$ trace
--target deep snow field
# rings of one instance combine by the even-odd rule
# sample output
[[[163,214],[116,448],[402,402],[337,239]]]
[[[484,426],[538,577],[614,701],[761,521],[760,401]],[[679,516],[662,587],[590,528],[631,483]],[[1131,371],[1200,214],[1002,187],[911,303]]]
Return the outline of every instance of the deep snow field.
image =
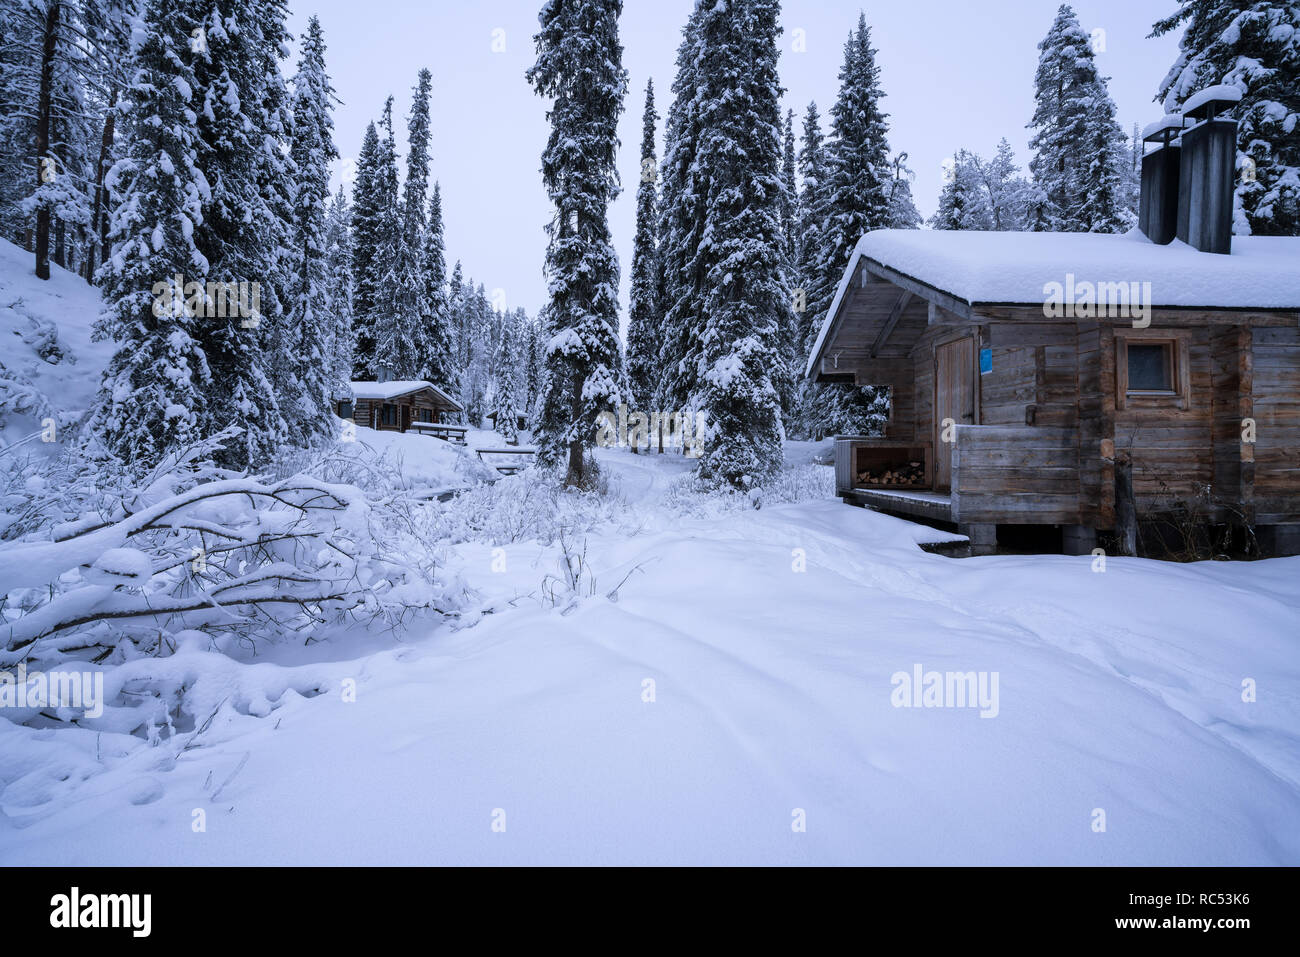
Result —
[[[685,505],[679,478],[689,461],[606,449],[599,458],[611,485],[603,520],[578,534],[586,555],[578,598],[556,598],[560,544],[466,542],[452,547],[447,566],[490,612],[469,627],[269,649],[256,673],[262,685],[284,687],[277,671],[306,669],[329,690],[310,699],[288,690],[262,715],[224,713],[193,742],[114,744],[96,760],[93,743],[0,722],[0,862],[8,864],[677,864],[1300,864],[1300,559],[1182,565],[1113,558],[1097,573],[1090,558],[1046,556],[956,560],[922,552],[916,544],[946,535],[824,497],[760,508]],[[997,715],[983,718],[978,709],[894,707],[892,675],[922,670],[998,673]],[[377,436],[358,429],[418,464],[444,443],[416,436]],[[496,486],[506,495],[526,495],[529,478],[519,475]],[[1242,680],[1255,679],[1259,700],[1242,702]],[[813,447],[791,444],[791,461],[807,462]],[[355,701],[343,700],[346,679],[355,680]]]

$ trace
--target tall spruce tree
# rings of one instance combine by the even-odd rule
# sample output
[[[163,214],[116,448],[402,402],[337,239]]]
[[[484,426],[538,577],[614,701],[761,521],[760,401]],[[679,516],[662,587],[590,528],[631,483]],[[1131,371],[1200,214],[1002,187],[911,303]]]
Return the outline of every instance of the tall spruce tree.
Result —
[[[551,338],[547,345],[547,387],[538,443],[542,461],[557,463],[567,456],[566,484],[582,486],[589,481],[586,449],[593,442],[598,412],[617,406],[620,351],[617,314],[618,262],[610,237],[607,216],[609,204],[617,194],[617,119],[622,109],[627,83],[618,31],[622,0],[548,0],[539,16],[540,28],[535,37],[538,59],[526,75],[540,96],[551,98],[551,133],[542,157],[543,180],[556,213],[548,228],[546,266],[550,295],[545,314]]]
[[[371,122],[367,127],[356,166],[352,211],[351,262],[353,282],[353,305],[354,377],[359,380],[375,379],[375,351],[376,331],[372,324],[376,315],[383,275],[379,256],[382,234],[388,211],[383,208],[379,190],[380,142],[375,124]]]
[[[1157,37],[1185,25],[1178,58],[1161,84],[1157,95],[1168,113],[1178,110],[1191,95],[1209,85],[1228,84],[1242,90],[1242,98],[1230,112],[1239,122],[1236,233],[1285,236],[1300,236],[1300,5],[1293,0],[1178,0],[1179,9],[1153,27]]]
[[[646,410],[653,401],[658,385],[660,329],[657,297],[659,276],[658,255],[658,171],[655,148],[657,114],[655,109],[653,82],[647,81],[641,150],[641,176],[637,191],[636,226],[631,267],[627,340],[627,369],[631,392],[630,400],[638,409]]]
[[[714,486],[745,490],[766,485],[780,468],[784,433],[774,373],[780,363],[779,340],[791,303],[782,246],[781,118],[777,44],[779,4],[774,0],[701,0],[697,70],[700,84],[700,134],[697,162],[705,189],[702,206],[705,218],[696,268],[704,277],[698,377],[702,385],[693,405],[708,413],[708,436],[699,459],[699,479]]]
[[[325,68],[325,45],[319,20],[312,16],[303,39],[298,71],[294,78],[293,110],[294,120],[291,154],[295,167],[290,254],[291,266],[287,296],[287,316],[276,346],[284,352],[279,366],[284,372],[277,382],[291,438],[300,445],[315,445],[330,434],[329,401],[335,386],[329,349],[334,345],[336,316],[329,292],[330,281],[326,242],[326,205],[329,200],[329,163],[338,156],[333,142],[332,89]]]
[[[202,26],[206,50],[196,54],[199,161],[212,188],[203,229],[196,231],[196,242],[210,264],[207,278],[226,283],[246,283],[260,287],[260,308],[253,316],[211,316],[203,321],[203,346],[213,376],[206,435],[234,424],[243,427],[241,439],[222,452],[221,463],[233,468],[257,467],[268,460],[289,436],[272,382],[272,366],[283,359],[273,349],[278,326],[284,322],[283,293],[289,270],[283,252],[289,247],[293,162],[287,151],[293,124],[292,106],[278,63],[288,44],[285,0],[227,0],[220,16],[209,17]]]
[[[697,391],[698,316],[703,290],[703,277],[698,268],[698,253],[704,221],[702,203],[704,190],[696,163],[701,132],[701,97],[697,64],[701,13],[698,4],[688,18],[677,53],[672,102],[666,115],[664,157],[661,165],[660,250],[660,381],[656,403],[661,410],[683,410]]]
[[[211,391],[211,374],[201,342],[200,318],[188,314],[181,290],[170,289],[160,300],[153,290],[160,277],[209,272],[208,260],[196,243],[196,230],[204,223],[204,200],[211,192],[211,183],[199,163],[199,133],[193,99],[198,84],[188,32],[201,26],[207,7],[203,0],[151,0],[138,27],[135,74],[129,87],[123,130],[129,147],[107,176],[110,187],[121,199],[109,228],[114,254],[101,270],[105,312],[96,325],[96,338],[115,340],[119,345],[108,366],[88,431],[111,455],[142,472],[153,466],[170,450],[201,438]]]
[[[889,156],[887,116],[879,107],[883,95],[870,30],[862,14],[846,43],[839,95],[831,111],[832,129],[827,145],[827,171],[823,194],[823,236],[817,259],[818,273],[810,282],[809,304],[817,328],[823,321],[853,250],[864,233],[890,225],[890,192],[893,176]],[[816,434],[832,431],[866,434],[880,430],[888,410],[886,390],[875,386],[835,385],[814,391],[812,430]]]
[[[825,240],[827,156],[816,103],[811,101],[805,113],[798,162],[803,183],[798,206],[798,257],[796,265],[799,286],[795,291],[795,305],[802,351],[806,354],[816,334],[816,313],[809,303],[814,303],[819,293],[811,287],[820,280],[822,273],[820,257]]]
[[[402,200],[397,202],[397,158],[389,111],[386,116],[388,138],[380,143],[381,194],[393,199],[379,254],[387,267],[380,289],[380,310],[372,321],[376,332],[376,364],[395,379],[412,380],[421,378],[428,370],[430,351],[428,336],[433,307],[425,295],[426,288],[421,275],[421,241],[423,233],[429,169],[429,101],[432,74],[426,69],[420,71],[408,120],[407,174],[402,189]]]
[[[782,172],[783,197],[781,212],[785,255],[792,268],[797,259],[797,208],[798,204],[796,143],[794,131],[794,110],[787,110],[785,122],[783,141]]]
[[[425,320],[425,335],[426,353],[421,376],[443,388],[450,388],[455,383],[454,347],[454,334],[447,289],[444,233],[440,185],[435,181],[429,205],[429,214],[424,233],[421,262],[422,295],[427,307]]]
[[[344,187],[340,184],[327,213],[325,228],[325,284],[329,315],[331,319],[329,344],[326,353],[329,370],[329,385],[331,397],[342,398],[348,396],[348,384],[352,377],[354,345],[352,266],[351,261],[351,212]]]
[[[1072,8],[1063,3],[1048,34],[1038,46],[1040,53],[1035,79],[1036,108],[1029,126],[1035,130],[1030,143],[1036,154],[1029,164],[1036,184],[1047,199],[1041,214],[1046,228],[1053,231],[1120,232],[1129,229],[1134,219],[1123,203],[1120,168],[1123,161],[1123,133],[1115,118],[1116,111],[1103,78],[1098,73],[1089,35],[1082,29]]]

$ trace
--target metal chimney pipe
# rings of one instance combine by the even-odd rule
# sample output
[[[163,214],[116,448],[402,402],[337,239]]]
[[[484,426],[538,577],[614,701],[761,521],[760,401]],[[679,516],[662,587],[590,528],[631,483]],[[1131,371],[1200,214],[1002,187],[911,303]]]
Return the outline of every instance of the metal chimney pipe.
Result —
[[[1194,95],[1185,103],[1184,116],[1194,124],[1183,131],[1180,170],[1177,237],[1202,252],[1228,255],[1231,251],[1237,132],[1237,121],[1218,115],[1241,99],[1238,87],[1222,85],[1207,88]]]
[[[1164,245],[1172,242],[1177,232],[1181,154],[1181,148],[1176,140],[1182,130],[1183,118],[1176,114],[1166,116],[1143,130],[1142,142],[1156,144],[1155,149],[1144,154],[1142,159],[1139,213],[1139,228],[1153,243]]]

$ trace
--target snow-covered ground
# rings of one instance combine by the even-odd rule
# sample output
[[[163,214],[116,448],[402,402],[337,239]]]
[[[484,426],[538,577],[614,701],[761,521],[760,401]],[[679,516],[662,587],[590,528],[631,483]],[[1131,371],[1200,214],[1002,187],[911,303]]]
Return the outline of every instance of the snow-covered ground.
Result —
[[[461,577],[483,612],[470,626],[267,648],[256,664],[230,665],[228,697],[266,691],[264,715],[223,707],[212,722],[152,746],[140,739],[31,729],[0,720],[0,862],[11,864],[455,863],[1300,864],[1300,559],[1183,565],[1113,558],[1098,572],[1091,558],[1047,556],[954,560],[921,552],[916,543],[945,535],[839,502],[825,494],[793,503],[720,503],[685,490],[683,457],[600,452],[611,491],[586,523],[561,516],[576,588],[565,588],[561,542],[465,540],[451,547],[446,572]],[[972,671],[998,683],[983,707],[898,707],[897,675]],[[401,448],[407,465],[443,481],[436,440],[365,436]],[[490,487],[501,512],[535,494],[526,475]],[[817,448],[791,445],[790,464],[808,463]],[[1254,682],[1258,701],[1243,702],[1243,682]],[[312,698],[284,688],[320,686]]]
[[[31,453],[42,449],[39,434],[45,417],[54,417],[60,427],[88,408],[100,384],[100,376],[112,353],[112,342],[92,342],[93,326],[103,308],[97,291],[77,276],[51,263],[50,281],[37,280],[32,271],[32,254],[9,242],[0,239],[0,447],[27,439],[23,447]],[[44,443],[44,451],[51,451],[51,444]]]

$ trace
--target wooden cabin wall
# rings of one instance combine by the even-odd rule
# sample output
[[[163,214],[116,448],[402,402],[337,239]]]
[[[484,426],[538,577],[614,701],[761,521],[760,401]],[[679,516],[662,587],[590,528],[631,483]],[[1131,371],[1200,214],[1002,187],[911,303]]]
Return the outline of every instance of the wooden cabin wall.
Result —
[[[1293,327],[1255,328],[1252,333],[1253,417],[1256,423],[1256,442],[1254,446],[1253,481],[1255,520],[1260,525],[1300,523],[1300,329]]]
[[[1242,432],[1245,419],[1250,417],[1253,394],[1251,368],[1251,329],[1247,327],[1213,327],[1210,333],[1211,355],[1213,488],[1215,497],[1242,504],[1248,508],[1253,495],[1253,465],[1243,453]]]
[[[1076,428],[1079,420],[1077,385],[1078,371],[1078,340],[1076,326],[1057,322],[1029,323],[996,323],[989,323],[987,347],[992,351],[992,371],[981,376],[981,424],[1018,426],[1027,425],[1049,428]]]
[[[1158,330],[1185,339],[1189,391],[1184,409],[1168,399],[1140,400],[1130,397],[1122,404],[1117,402],[1114,429],[1115,451],[1127,451],[1132,458],[1134,490],[1139,509],[1166,508],[1178,500],[1192,501],[1214,481],[1214,424],[1211,327]],[[1106,386],[1114,391],[1118,388],[1117,378],[1112,376]]]

